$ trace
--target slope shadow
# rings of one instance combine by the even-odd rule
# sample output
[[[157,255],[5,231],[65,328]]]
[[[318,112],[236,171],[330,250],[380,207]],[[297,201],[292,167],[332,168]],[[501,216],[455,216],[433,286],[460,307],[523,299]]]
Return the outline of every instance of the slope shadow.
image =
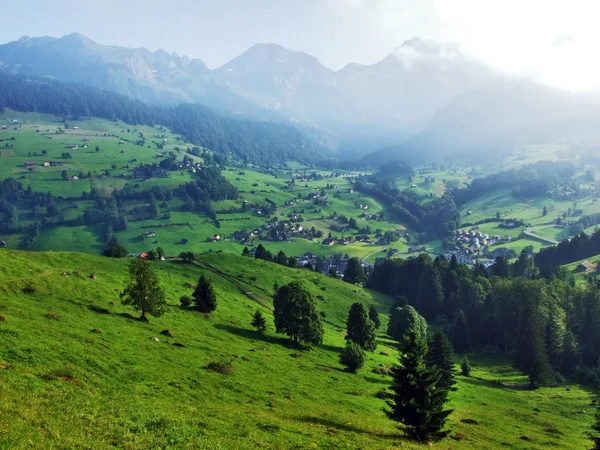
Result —
[[[365,375],[364,380],[370,383],[383,384],[387,386],[391,386],[393,384],[392,383],[391,379],[387,378],[378,378],[366,376]]]
[[[358,433],[386,439],[401,439],[406,437],[403,434],[399,433],[378,433],[363,429],[349,424],[345,424],[322,418],[309,416],[304,416],[296,419],[300,421],[311,424],[319,425],[341,431]]]
[[[247,339],[282,345],[289,348],[302,349],[296,345],[288,339],[282,338],[277,337],[247,329],[239,328],[224,324],[215,324],[214,327],[218,329],[238,336]]]

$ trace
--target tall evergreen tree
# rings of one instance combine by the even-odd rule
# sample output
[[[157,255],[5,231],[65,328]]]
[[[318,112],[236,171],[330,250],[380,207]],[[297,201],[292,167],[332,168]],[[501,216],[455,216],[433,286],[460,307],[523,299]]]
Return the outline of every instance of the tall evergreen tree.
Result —
[[[435,268],[427,265],[423,270],[420,278],[418,282],[418,289],[415,307],[417,310],[425,319],[430,320],[441,313],[444,299],[442,285],[440,279],[438,270]]]
[[[463,353],[469,351],[471,347],[471,337],[469,327],[467,323],[465,315],[463,310],[460,310],[457,315],[454,324],[452,336],[453,340],[453,345],[456,351]]]
[[[376,329],[379,329],[381,326],[381,319],[380,321],[379,315],[375,307],[373,306],[372,305],[369,309],[369,317],[374,324]]]
[[[437,387],[446,391],[455,390],[453,387],[455,383],[454,377],[455,375],[455,371],[453,357],[453,350],[447,337],[441,329],[437,329],[430,340],[429,344],[429,348],[427,356],[427,365],[431,368],[435,367],[440,371],[441,375]]]
[[[262,333],[267,330],[266,329],[266,320],[259,309],[257,309],[254,314],[253,317],[251,324],[254,328],[261,333]]]
[[[375,326],[373,322],[369,319],[367,311],[363,304],[359,303],[354,303],[351,306],[347,320],[347,335],[346,339],[354,341],[364,350],[373,351],[377,347]]]
[[[348,262],[348,264],[344,272],[344,281],[353,284],[358,284],[362,285],[366,283],[367,277],[365,272],[358,258],[351,258]]]
[[[430,368],[426,366],[427,346],[426,341],[414,330],[407,335],[404,351],[400,357],[400,365],[393,368],[391,372],[393,379],[393,397],[387,402],[391,409],[386,411],[389,418],[403,424],[408,435],[421,441],[442,436],[441,431],[448,417],[452,410],[443,410],[447,397],[447,390],[437,388],[442,374],[435,368]]]
[[[195,305],[198,310],[205,313],[209,313],[215,310],[217,306],[217,301],[216,294],[212,285],[210,281],[203,275],[202,275],[199,280],[194,292],[192,296],[194,300]]]

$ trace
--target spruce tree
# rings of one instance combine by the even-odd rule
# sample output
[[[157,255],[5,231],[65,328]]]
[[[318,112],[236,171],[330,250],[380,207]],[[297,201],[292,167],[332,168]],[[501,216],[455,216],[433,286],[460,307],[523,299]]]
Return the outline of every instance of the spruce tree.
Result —
[[[370,320],[374,323],[376,329],[379,329],[381,326],[381,321],[378,313],[374,306],[371,306],[369,310],[369,316]]]
[[[471,368],[470,363],[466,354],[465,354],[463,358],[463,361],[461,365],[461,374],[466,377],[470,377]]]
[[[441,329],[437,329],[430,341],[429,346],[429,350],[427,356],[427,363],[428,367],[435,367],[442,373],[439,381],[437,387],[446,391],[455,390],[453,387],[455,383],[454,377],[455,371],[453,357],[453,350],[447,337]]]
[[[361,264],[359,259],[355,257],[350,259],[346,268],[344,272],[344,281],[353,284],[358,284],[362,285],[366,283],[367,279],[367,276]]]
[[[194,292],[192,296],[197,309],[202,312],[209,313],[215,310],[217,305],[217,301],[215,292],[209,280],[203,275],[202,275],[199,280]]]
[[[364,364],[364,354],[363,350],[359,344],[350,339],[346,341],[345,347],[342,351],[340,358],[340,363],[347,367],[348,372],[356,373]]]
[[[257,309],[254,314],[253,317],[251,324],[254,328],[261,333],[262,333],[267,330],[266,329],[266,321],[264,317],[259,309]]]
[[[442,429],[448,416],[453,410],[443,410],[447,397],[447,390],[437,388],[442,373],[436,368],[430,368],[426,366],[427,344],[424,338],[415,330],[411,330],[406,338],[403,352],[400,357],[400,365],[395,367],[390,371],[393,378],[393,394],[391,399],[387,402],[391,409],[386,411],[389,418],[403,424],[408,435],[421,441],[443,436]]]
[[[377,347],[375,325],[369,318],[366,308],[360,303],[353,303],[350,309],[347,321],[347,339],[356,342],[362,349],[372,351]]]
[[[452,336],[454,349],[459,352],[463,353],[471,349],[471,338],[469,329],[464,312],[461,309],[458,313],[454,324]]]

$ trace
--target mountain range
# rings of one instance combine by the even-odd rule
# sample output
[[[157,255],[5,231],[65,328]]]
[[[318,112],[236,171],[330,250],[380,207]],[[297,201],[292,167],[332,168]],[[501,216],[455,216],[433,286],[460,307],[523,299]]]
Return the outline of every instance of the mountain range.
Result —
[[[417,39],[407,41],[381,61],[370,65],[351,63],[337,71],[330,70],[312,56],[273,44],[257,44],[220,68],[211,70],[201,61],[161,50],[154,51],[101,45],[76,32],[61,38],[23,38],[0,46],[0,70],[55,78],[60,80],[82,83],[113,91],[152,103],[196,102],[204,104],[222,114],[244,116],[274,121],[292,121],[323,144],[339,149],[341,158],[362,155],[375,150],[376,160],[442,158],[450,154],[524,144],[533,141],[577,138],[581,133],[581,123],[590,124],[583,130],[586,137],[595,140],[599,107],[595,100],[558,91],[495,71],[480,61],[463,54],[456,45]]]

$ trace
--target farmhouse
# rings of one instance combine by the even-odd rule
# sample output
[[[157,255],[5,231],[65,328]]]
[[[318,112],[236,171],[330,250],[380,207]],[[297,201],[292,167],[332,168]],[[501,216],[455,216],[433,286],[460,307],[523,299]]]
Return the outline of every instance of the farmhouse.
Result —
[[[43,167],[50,167],[51,163],[50,165],[50,162],[47,161],[43,163]]]
[[[70,145],[69,145],[65,148],[72,149],[78,149],[78,145],[74,144]]]
[[[74,126],[73,128],[74,130],[78,130],[80,128],[78,126]]]
[[[24,167],[32,167],[37,166],[37,163],[30,161],[26,161],[24,165],[26,166]]]
[[[215,234],[215,235],[210,238],[209,237],[210,242],[217,242],[221,240],[221,235],[219,234]]]
[[[147,238],[154,237],[156,236],[155,232],[149,231],[145,233],[144,232],[144,237]]]
[[[323,244],[329,246],[333,246],[336,242],[334,238],[326,238],[323,242]]]
[[[589,272],[595,269],[596,267],[597,266],[593,263],[589,261],[585,261],[583,262],[577,266],[576,271],[579,272]]]

